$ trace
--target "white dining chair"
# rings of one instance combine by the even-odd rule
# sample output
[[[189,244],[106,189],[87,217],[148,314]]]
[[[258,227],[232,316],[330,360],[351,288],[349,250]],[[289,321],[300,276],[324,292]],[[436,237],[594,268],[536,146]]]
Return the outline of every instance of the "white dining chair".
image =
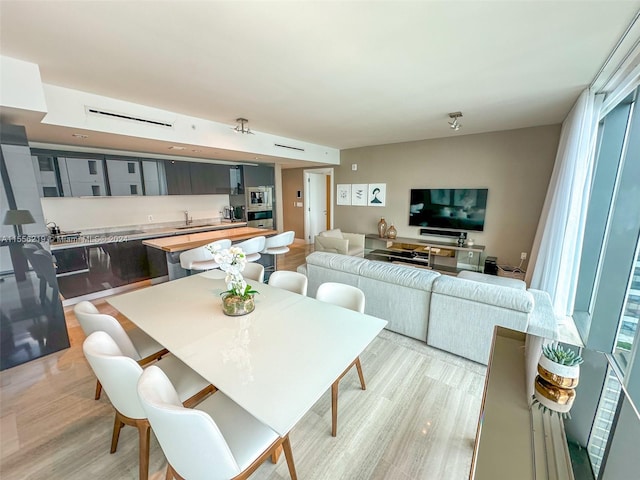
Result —
[[[180,257],[180,264],[182,268],[186,270],[189,274],[193,271],[204,271],[214,269],[219,267],[219,263],[215,262],[213,253],[209,249],[208,247],[217,247],[220,249],[228,249],[231,245],[231,240],[227,239],[222,239],[206,245],[181,252]]]
[[[364,313],[365,303],[365,296],[361,289],[352,286],[344,284],[332,282],[327,282],[319,285],[316,295],[316,299],[362,313]],[[362,390],[366,390],[366,387],[360,360],[358,356],[344,371],[331,386],[332,410],[332,436],[336,437],[337,431],[338,386],[340,381],[355,364],[360,381]]]
[[[290,251],[289,247],[294,241],[295,231],[287,231],[282,233],[266,238],[264,248],[261,253],[273,255],[273,271],[277,270],[277,255],[286,253]]]
[[[137,327],[132,328],[126,331],[122,326],[113,316],[100,313],[96,307],[89,301],[82,301],[74,306],[74,313],[86,337],[97,331],[103,331],[109,334],[115,341],[122,352],[142,366],[154,361],[167,354],[169,351]],[[96,385],[95,400],[99,400],[101,393],[101,384],[99,378]]]
[[[260,283],[264,283],[264,278],[265,270],[264,266],[259,263],[255,262],[251,262],[246,264],[242,273],[245,279],[250,279]]]
[[[158,368],[151,366],[143,372],[138,383],[138,395],[151,425],[168,462],[166,480],[175,478],[192,480],[227,479],[246,479],[270,456],[282,445],[291,479],[297,480],[296,472],[288,434],[282,437],[252,416],[221,392],[207,398],[194,409],[183,408],[170,379]]]
[[[276,271],[271,274],[269,278],[268,284],[273,287],[285,289],[295,293],[301,294],[306,296],[307,292],[308,280],[306,276],[297,272],[281,270],[282,271]]]
[[[261,258],[260,252],[264,249],[265,241],[266,240],[264,236],[257,236],[233,245],[242,249],[245,254],[247,262],[255,262]]]
[[[93,371],[100,381],[115,410],[115,418],[110,453],[116,452],[121,428],[125,425],[137,427],[139,435],[139,472],[140,480],[147,480],[149,467],[149,452],[150,426],[137,394],[137,383],[143,371],[142,367],[130,357],[124,355],[113,338],[106,332],[98,331],[88,335],[83,344],[83,351]],[[172,355],[166,355],[153,366],[160,369],[168,375],[178,392],[177,396],[181,405],[193,406],[216,389],[212,385]]]

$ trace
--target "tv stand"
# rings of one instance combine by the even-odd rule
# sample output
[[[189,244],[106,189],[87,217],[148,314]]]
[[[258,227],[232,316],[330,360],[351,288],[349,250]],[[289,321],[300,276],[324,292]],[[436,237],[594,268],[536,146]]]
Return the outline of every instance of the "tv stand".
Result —
[[[366,234],[365,239],[365,257],[369,259],[409,265],[421,268],[433,269],[445,274],[455,275],[464,270],[481,271],[481,257],[485,247],[481,245],[465,246],[460,246],[450,243],[426,240],[399,237],[394,239],[382,238],[375,234]]]

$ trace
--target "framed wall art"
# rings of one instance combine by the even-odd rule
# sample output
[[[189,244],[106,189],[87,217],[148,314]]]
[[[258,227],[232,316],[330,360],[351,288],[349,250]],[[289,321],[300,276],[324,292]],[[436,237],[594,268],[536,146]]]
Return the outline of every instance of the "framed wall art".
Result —
[[[385,206],[386,200],[386,184],[368,184],[368,194],[367,198],[369,206]]]
[[[351,184],[337,184],[336,197],[336,205],[351,205],[352,201],[351,196]]]
[[[367,206],[367,184],[351,184],[351,204],[358,206]]]

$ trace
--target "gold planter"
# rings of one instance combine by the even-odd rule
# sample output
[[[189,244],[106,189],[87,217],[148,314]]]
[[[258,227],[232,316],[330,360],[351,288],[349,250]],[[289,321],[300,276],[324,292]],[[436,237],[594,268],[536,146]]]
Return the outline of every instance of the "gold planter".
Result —
[[[241,316],[252,312],[255,308],[254,296],[252,295],[245,297],[227,294],[222,298],[223,314],[230,316]]]

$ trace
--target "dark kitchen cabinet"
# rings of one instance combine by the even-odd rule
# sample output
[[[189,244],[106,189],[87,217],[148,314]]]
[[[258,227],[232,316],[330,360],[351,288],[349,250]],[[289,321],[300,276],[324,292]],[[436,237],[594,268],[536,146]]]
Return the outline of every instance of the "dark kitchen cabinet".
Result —
[[[244,183],[245,187],[269,186],[274,185],[275,181],[274,174],[274,168],[270,166],[243,166],[244,174]]]
[[[131,240],[54,250],[54,254],[58,264],[58,281],[61,294],[66,298],[73,298],[154,278],[168,276],[166,260],[164,252],[160,250],[146,247],[141,240]]]
[[[230,194],[229,171],[229,166],[213,164],[191,162],[190,164],[192,194]]]
[[[188,195],[192,194],[190,162],[170,161],[165,161],[165,166],[167,189],[167,193],[170,195]]]

